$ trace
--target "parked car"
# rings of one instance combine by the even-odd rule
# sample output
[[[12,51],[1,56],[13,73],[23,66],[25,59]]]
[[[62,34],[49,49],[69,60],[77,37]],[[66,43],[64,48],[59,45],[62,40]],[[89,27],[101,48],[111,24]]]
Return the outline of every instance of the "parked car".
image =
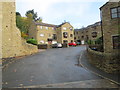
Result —
[[[62,44],[60,43],[54,43],[56,44],[52,44],[52,48],[62,48]]]
[[[95,51],[98,51],[96,47],[92,47],[91,49]]]
[[[82,43],[78,42],[75,44],[79,45]]]
[[[67,45],[71,46],[75,46],[78,45],[74,42],[72,42]]]

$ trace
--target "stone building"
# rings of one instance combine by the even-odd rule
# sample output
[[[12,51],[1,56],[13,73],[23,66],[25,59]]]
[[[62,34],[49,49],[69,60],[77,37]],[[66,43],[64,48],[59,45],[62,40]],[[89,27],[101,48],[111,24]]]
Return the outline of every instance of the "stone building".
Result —
[[[118,52],[118,49],[120,49],[120,2],[107,2],[107,3],[103,5],[100,9],[101,13],[102,25],[103,34],[104,50],[105,53],[111,53]]]
[[[100,6],[101,16],[101,28],[103,39],[103,44],[104,52],[97,52],[88,48],[88,54],[91,59],[89,59],[92,64],[104,71],[108,73],[111,73],[118,74],[118,83],[119,81],[120,67],[119,63],[120,65],[120,54],[119,56],[120,52],[119,53],[120,49],[120,2],[108,2],[105,4],[101,7]]]
[[[74,32],[74,36],[75,42],[80,42],[82,44],[86,44],[86,42],[90,40],[94,41],[102,36],[101,31],[101,22],[96,22],[96,23],[80,29],[75,29]]]
[[[16,26],[16,19],[15,2],[0,2],[0,8],[1,6],[0,11],[1,9],[0,14],[1,18],[0,19],[2,22],[2,26],[1,24],[2,30],[1,32],[0,30],[0,34],[2,38],[0,38],[2,42],[0,43],[2,48],[2,58],[6,58],[19,56],[33,54],[31,53],[36,53],[38,50],[36,46],[28,44],[26,42],[22,37],[21,39],[21,34],[19,29]]]
[[[74,42],[74,30],[70,23],[66,22],[61,24],[62,25],[55,25],[39,22],[41,23],[33,22],[29,30],[29,37],[31,38],[35,38],[38,42],[38,44],[43,44],[54,43],[58,42],[56,43],[63,43],[61,44],[65,43]]]

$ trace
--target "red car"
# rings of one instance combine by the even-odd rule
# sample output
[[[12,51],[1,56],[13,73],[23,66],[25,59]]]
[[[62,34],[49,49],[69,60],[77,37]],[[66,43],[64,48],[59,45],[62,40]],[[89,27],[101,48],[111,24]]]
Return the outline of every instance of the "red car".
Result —
[[[78,45],[74,42],[72,42],[67,45],[71,46],[75,46]]]

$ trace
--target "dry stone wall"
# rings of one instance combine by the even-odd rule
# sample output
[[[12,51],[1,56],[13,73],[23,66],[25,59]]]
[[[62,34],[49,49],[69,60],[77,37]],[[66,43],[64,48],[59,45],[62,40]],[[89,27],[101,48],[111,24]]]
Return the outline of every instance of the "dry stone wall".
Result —
[[[90,63],[94,65],[100,69],[108,73],[120,73],[120,68],[119,63],[120,65],[120,60],[119,53],[116,53],[112,54],[114,53],[109,53],[99,52],[92,50],[89,48],[87,50]]]

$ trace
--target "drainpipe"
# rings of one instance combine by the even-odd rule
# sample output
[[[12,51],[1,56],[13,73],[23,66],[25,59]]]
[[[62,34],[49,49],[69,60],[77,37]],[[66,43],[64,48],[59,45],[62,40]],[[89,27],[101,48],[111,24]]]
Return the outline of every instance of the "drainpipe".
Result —
[[[100,8],[100,12],[101,24],[101,31],[102,41],[103,51],[104,53],[104,44],[103,33],[102,20],[102,12]]]

